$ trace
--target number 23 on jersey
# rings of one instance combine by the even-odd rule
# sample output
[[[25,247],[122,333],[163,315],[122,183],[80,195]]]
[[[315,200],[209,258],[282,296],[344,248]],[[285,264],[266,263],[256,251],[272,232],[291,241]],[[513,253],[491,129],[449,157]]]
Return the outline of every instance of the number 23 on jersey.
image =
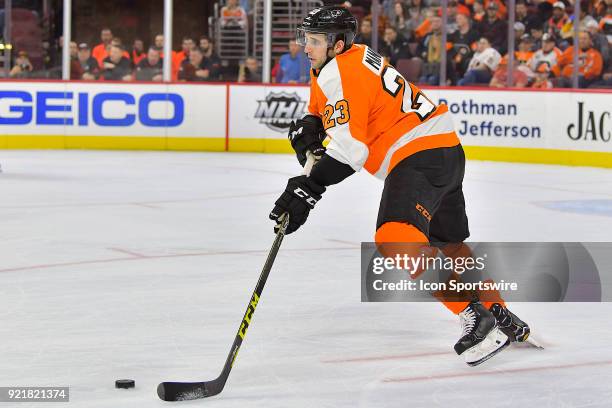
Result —
[[[425,121],[436,109],[436,105],[431,102],[420,90],[415,92],[411,86],[399,72],[393,66],[386,66],[383,70],[381,76],[383,89],[392,96],[397,97],[401,90],[402,100],[401,110],[405,113],[415,113],[421,121]]]
[[[324,129],[326,130],[335,126],[344,124],[348,122],[350,118],[349,107],[348,101],[341,99],[333,105],[329,104],[325,106],[323,114],[323,119]]]

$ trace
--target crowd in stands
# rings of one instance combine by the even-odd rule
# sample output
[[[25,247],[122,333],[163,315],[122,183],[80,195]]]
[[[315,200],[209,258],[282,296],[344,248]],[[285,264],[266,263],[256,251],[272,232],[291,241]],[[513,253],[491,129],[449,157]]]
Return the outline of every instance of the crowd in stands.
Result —
[[[420,84],[438,85],[442,52],[446,53],[446,85],[506,87],[508,77],[508,9],[503,0],[449,0],[446,21],[442,21],[442,12],[439,0],[382,0],[378,21],[378,43],[373,45],[373,27],[369,1],[343,2],[359,17],[359,32],[354,42],[373,46],[410,81]],[[516,41],[511,75],[513,86],[538,88],[571,87],[574,58],[574,21],[572,0],[516,0],[514,32]],[[100,31],[100,42],[95,45],[84,42],[70,42],[71,79],[127,81],[162,81],[163,55],[163,35],[157,34],[146,48],[143,39],[136,39],[127,47],[108,27]],[[580,21],[578,29],[579,71],[578,85],[582,87],[612,87],[612,0],[575,0],[580,2]],[[171,54],[172,81],[219,81],[260,82],[262,78],[260,61],[250,56],[241,63],[234,76],[224,74],[221,61],[215,52],[212,39],[203,35],[197,41],[188,37],[183,38],[181,49]],[[309,79],[309,63],[302,49],[293,41],[289,41],[287,52],[274,62],[271,75],[274,83],[307,83]],[[220,24],[248,30],[248,2],[243,6],[236,0],[227,0],[220,13]],[[27,77],[32,67],[25,52],[19,52],[10,73],[11,77]],[[447,33],[447,43],[442,45],[442,28],[445,24]]]
[[[448,0],[447,21],[443,22],[439,2],[424,0],[390,0],[382,2],[383,10],[378,21],[378,51],[416,83],[438,85],[442,51],[446,53],[446,71],[447,85],[505,87],[508,79],[508,8],[502,0]],[[512,82],[514,87],[533,87],[538,88],[571,87],[573,67],[574,5],[570,1],[548,0],[516,0],[514,32],[515,43],[513,59]],[[578,87],[612,87],[612,2],[608,0],[578,0],[581,12],[578,29],[579,67]],[[361,23],[357,41],[372,46],[372,16],[366,14]],[[442,44],[442,24],[446,24],[447,42]]]

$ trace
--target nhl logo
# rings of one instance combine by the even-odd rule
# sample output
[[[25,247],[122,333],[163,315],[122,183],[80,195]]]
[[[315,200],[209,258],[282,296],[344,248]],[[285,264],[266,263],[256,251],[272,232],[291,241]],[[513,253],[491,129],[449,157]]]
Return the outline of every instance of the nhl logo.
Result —
[[[292,121],[300,118],[304,116],[307,101],[303,101],[296,92],[291,93],[283,92],[271,92],[266,96],[265,100],[258,100],[258,107],[255,114],[255,118],[259,119],[259,123],[265,124],[270,129],[278,132],[285,133],[288,129]]]

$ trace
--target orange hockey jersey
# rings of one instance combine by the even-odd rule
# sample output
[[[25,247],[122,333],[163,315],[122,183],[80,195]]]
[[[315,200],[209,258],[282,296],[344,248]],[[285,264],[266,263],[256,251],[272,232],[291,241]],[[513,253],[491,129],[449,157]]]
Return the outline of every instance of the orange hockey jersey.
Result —
[[[579,66],[578,71],[587,79],[594,79],[600,76],[603,68],[603,60],[601,54],[595,48],[590,48],[587,50],[579,50]],[[552,67],[551,71],[557,76],[571,77],[573,73],[573,56],[574,50],[573,46],[569,46],[558,59],[556,66]]]
[[[365,45],[353,45],[350,49],[332,59],[319,71],[311,70],[311,83],[309,112],[320,117],[330,141],[326,154],[358,171],[363,167],[378,178],[384,179],[398,162],[416,152],[439,147],[451,147],[459,144],[451,116],[446,105],[436,105],[415,86],[404,79],[394,67],[385,63],[382,57]]]

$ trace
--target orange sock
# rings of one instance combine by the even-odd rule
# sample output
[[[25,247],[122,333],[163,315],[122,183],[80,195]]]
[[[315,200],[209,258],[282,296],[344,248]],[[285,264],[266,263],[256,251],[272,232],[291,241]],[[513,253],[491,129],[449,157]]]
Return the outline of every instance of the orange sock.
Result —
[[[419,256],[423,249],[436,250],[436,248],[428,246],[429,242],[428,238],[419,230],[414,225],[398,222],[387,222],[380,227],[376,232],[375,240],[377,244],[388,243],[423,243],[423,246],[411,244],[412,245],[386,245],[384,246],[378,245],[379,252],[386,257],[393,257],[397,254],[407,254],[410,256]],[[470,302],[447,301],[448,297],[442,293],[437,292],[432,295],[442,302],[449,310],[455,314],[459,314]],[[416,278],[420,273],[418,272],[410,277]],[[429,255],[433,256],[436,252],[433,252]]]
[[[422,243],[429,244],[429,239],[421,231],[411,224],[399,222],[386,222],[377,229],[375,237],[375,241],[377,244],[390,242],[409,243]]]
[[[473,257],[473,254],[469,246],[464,243],[458,243],[456,244],[450,244],[445,246],[441,249],[445,256],[450,258],[469,257]],[[499,303],[505,307],[505,303],[500,294],[496,289],[491,291],[480,291],[475,294],[478,299],[481,299],[481,302],[485,308],[489,309],[494,303]],[[459,313],[467,306],[468,302],[447,302],[443,301],[443,302],[447,308],[457,314]],[[458,274],[453,274],[455,278],[460,279]],[[469,294],[465,295],[469,297]]]
[[[384,256],[388,258],[393,258],[397,255],[411,257],[415,258],[421,256],[421,254],[436,249],[429,246],[429,241],[426,235],[413,225],[407,223],[397,222],[387,222],[377,229],[375,239],[379,252]],[[410,271],[410,275],[412,279],[417,278],[424,270],[417,271]]]

